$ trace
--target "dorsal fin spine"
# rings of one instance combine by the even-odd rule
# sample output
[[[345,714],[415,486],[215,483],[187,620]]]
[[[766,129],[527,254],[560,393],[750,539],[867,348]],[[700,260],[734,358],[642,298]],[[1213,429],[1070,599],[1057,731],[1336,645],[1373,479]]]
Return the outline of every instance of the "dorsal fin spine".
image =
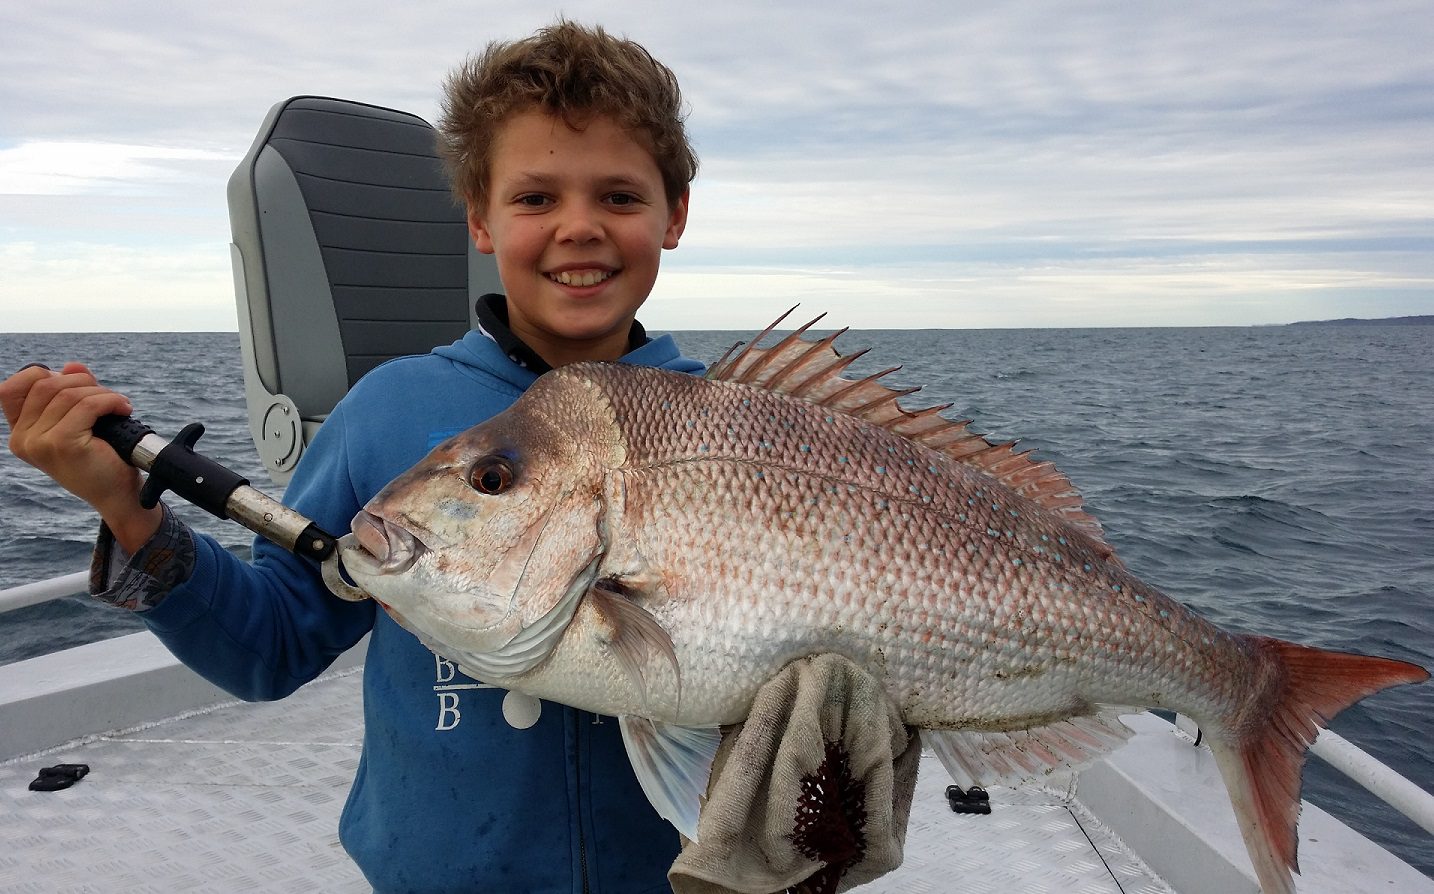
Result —
[[[798,358],[776,374],[769,383],[769,387],[775,390],[788,390],[780,387],[792,376],[796,375],[810,359],[821,359],[822,349],[828,344],[824,341],[808,342],[809,348]]]
[[[761,373],[781,356],[786,348],[797,342],[804,341],[801,337],[816,323],[822,319],[823,314],[795,330],[765,352],[743,372],[738,381],[750,383],[760,380]],[[777,376],[766,383],[766,387],[773,390],[787,370],[783,369]],[[769,333],[772,327],[768,327]]]
[[[840,378],[840,373],[870,350],[862,349],[847,355],[838,357],[831,365],[824,370],[820,370],[807,380],[806,380],[792,392],[794,396],[807,397],[807,388],[819,385],[824,382],[833,380],[840,381],[847,381]],[[810,399],[817,403],[822,403],[824,399]]]
[[[842,410],[842,402],[848,395],[856,393],[857,391],[887,375],[900,369],[898,365],[883,370],[851,383],[850,385],[820,401],[823,405]],[[858,416],[858,412],[849,409],[845,411]]]
[[[731,345],[718,360],[709,366],[708,373],[708,378],[717,378],[716,373],[723,368],[729,357],[739,348],[748,343],[740,340]]]
[[[789,385],[789,393],[797,397],[806,397],[807,388],[833,377],[848,366],[855,358],[845,358],[838,354],[832,346],[837,338],[848,331],[847,327],[834,332],[815,344],[809,354],[802,359],[804,363],[809,355],[815,368],[807,376],[795,384]],[[823,356],[823,349],[830,351],[830,359]]]
[[[708,378],[727,378],[726,373],[740,364],[742,360],[755,351],[759,342],[770,333],[795,310],[798,305],[794,305],[779,316],[760,333],[743,347],[742,351],[728,361],[726,354],[723,360],[709,369]],[[728,365],[719,370],[724,362]],[[732,353],[730,348],[728,354]],[[734,345],[734,349],[738,346]]]
[[[907,412],[896,402],[901,398],[920,391],[920,386],[915,386],[893,391],[888,394],[883,395],[857,408],[853,412],[857,415],[864,415],[875,410],[884,404],[890,403],[903,416]]]

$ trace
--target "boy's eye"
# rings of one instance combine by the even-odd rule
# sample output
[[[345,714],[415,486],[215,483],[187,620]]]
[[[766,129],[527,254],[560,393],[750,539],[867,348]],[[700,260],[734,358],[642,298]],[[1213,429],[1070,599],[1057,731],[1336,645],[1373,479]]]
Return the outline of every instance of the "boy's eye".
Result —
[[[523,206],[533,208],[537,208],[545,206],[548,202],[548,198],[540,194],[527,194],[516,197],[516,203]]]
[[[608,203],[620,207],[625,207],[639,204],[640,200],[637,196],[627,193],[612,193],[607,198]]]

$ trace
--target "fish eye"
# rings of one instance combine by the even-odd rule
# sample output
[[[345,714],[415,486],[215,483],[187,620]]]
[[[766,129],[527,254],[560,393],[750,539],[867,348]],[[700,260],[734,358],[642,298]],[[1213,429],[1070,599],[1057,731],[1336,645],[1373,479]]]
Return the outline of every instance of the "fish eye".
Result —
[[[467,482],[476,490],[487,495],[498,495],[509,489],[513,482],[513,472],[508,463],[496,457],[487,457],[476,463],[470,470]]]

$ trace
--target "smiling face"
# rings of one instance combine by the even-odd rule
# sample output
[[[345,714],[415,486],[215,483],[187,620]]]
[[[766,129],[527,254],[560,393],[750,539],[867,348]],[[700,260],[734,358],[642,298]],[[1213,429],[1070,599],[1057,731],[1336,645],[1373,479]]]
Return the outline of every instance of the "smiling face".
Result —
[[[654,285],[662,250],[675,248],[686,224],[687,193],[674,203],[667,201],[660,172],[650,152],[610,117],[595,114],[580,131],[569,127],[558,117],[532,109],[507,118],[494,144],[487,207],[469,211],[469,230],[479,251],[495,254],[507,297],[510,329],[554,367],[581,360],[615,360],[626,353],[632,320]]]

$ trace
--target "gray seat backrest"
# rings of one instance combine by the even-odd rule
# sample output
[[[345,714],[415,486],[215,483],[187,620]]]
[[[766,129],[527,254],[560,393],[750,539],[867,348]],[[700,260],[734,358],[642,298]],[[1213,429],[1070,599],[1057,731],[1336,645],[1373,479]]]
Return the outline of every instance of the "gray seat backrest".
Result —
[[[425,120],[407,113],[344,100],[301,95],[272,107],[250,150],[229,181],[228,196],[233,237],[232,252],[251,431],[271,477],[284,484],[313,432],[354,382],[370,369],[392,357],[428,351],[462,336],[473,324],[474,297],[500,288],[494,263],[471,248],[463,209],[453,197],[436,151],[434,130]]]

